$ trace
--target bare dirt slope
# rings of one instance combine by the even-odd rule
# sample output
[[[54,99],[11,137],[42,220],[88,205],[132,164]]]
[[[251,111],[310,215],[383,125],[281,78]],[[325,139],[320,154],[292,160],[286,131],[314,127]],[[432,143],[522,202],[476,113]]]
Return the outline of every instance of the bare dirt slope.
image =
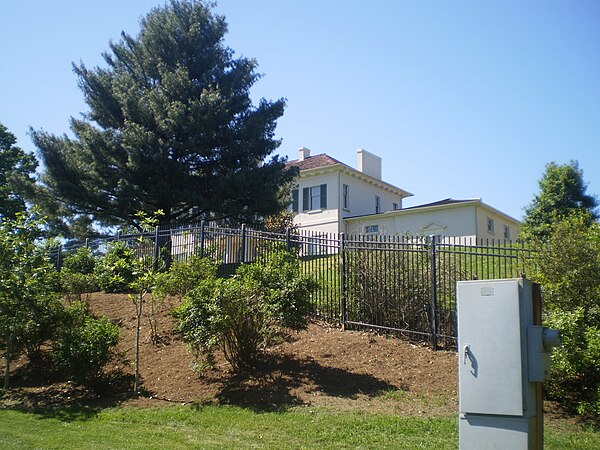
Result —
[[[381,336],[370,332],[346,331],[321,323],[311,323],[308,330],[293,334],[268,351],[265,361],[248,375],[235,376],[221,356],[217,355],[215,368],[199,374],[193,370],[194,357],[173,332],[173,320],[169,313],[178,300],[171,299],[159,306],[157,314],[160,344],[151,343],[147,316],[143,320],[141,332],[142,340],[140,358],[141,378],[145,396],[135,399],[127,395],[132,380],[134,352],[135,308],[127,296],[114,294],[92,294],[90,300],[92,311],[98,315],[105,315],[121,327],[120,349],[130,364],[114,364],[109,369],[116,369],[123,374],[107,394],[98,397],[69,383],[54,382],[47,386],[48,382],[25,381],[19,378],[18,366],[15,378],[16,389],[2,401],[36,406],[53,406],[73,402],[97,402],[138,406],[158,405],[170,402],[232,404],[253,408],[285,409],[294,406],[324,406],[339,409],[412,415],[450,415],[457,411],[457,394],[456,353],[444,351],[433,352],[426,346],[400,339]],[[145,304],[146,313],[151,309]]]
[[[266,361],[249,376],[234,376],[226,362],[218,354],[216,368],[199,374],[192,369],[194,357],[173,332],[173,320],[168,312],[177,304],[175,298],[161,305],[157,315],[161,342],[157,345],[151,344],[148,322],[143,321],[140,363],[142,382],[148,396],[136,402],[201,402],[280,407],[295,405],[319,405],[352,408],[428,414],[451,413],[457,410],[456,353],[442,351],[434,352],[425,346],[411,343],[405,340],[380,336],[370,332],[345,331],[320,323],[311,323],[308,330],[293,334],[280,344],[268,350]],[[124,295],[93,294],[91,301],[93,310],[118,322],[121,328],[121,349],[131,362],[134,357],[135,314],[133,306]],[[130,366],[126,371],[133,372]]]

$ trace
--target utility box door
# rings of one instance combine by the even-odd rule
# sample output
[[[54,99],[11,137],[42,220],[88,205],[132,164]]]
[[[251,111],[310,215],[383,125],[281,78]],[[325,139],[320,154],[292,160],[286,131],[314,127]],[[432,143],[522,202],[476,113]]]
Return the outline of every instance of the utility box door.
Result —
[[[521,416],[524,412],[522,381],[522,349],[520,296],[522,279],[457,282],[458,343],[459,369],[459,409],[461,413],[492,414]]]

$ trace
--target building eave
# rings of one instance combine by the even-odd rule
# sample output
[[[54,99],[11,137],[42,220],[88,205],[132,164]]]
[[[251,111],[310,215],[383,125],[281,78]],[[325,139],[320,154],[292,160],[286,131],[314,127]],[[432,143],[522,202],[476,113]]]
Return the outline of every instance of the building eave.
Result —
[[[405,215],[416,214],[424,212],[436,211],[447,209],[453,209],[469,207],[483,207],[507,219],[520,227],[521,222],[491,206],[485,203],[483,203],[481,199],[477,198],[448,204],[423,206],[418,206],[375,214],[370,214],[348,217],[344,218],[344,221],[352,222],[360,219],[371,218],[394,217]]]
[[[299,170],[299,177],[303,178],[326,174],[328,173],[341,172],[362,180],[366,182],[398,196],[402,198],[413,196],[413,194],[396,186],[365,174],[343,163],[340,163],[332,165],[308,169]]]

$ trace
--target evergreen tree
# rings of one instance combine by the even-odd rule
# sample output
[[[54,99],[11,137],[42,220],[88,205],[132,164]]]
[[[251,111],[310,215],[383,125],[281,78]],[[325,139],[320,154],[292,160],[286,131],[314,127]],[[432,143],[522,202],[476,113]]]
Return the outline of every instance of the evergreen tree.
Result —
[[[14,218],[18,212],[25,212],[26,206],[22,194],[25,189],[26,185],[33,185],[32,175],[37,167],[37,162],[34,156],[25,152],[16,145],[16,138],[4,125],[0,123],[0,218]]]
[[[268,101],[262,98],[257,106],[253,105],[249,95],[250,88],[260,77],[255,60],[242,57],[234,58],[234,52],[222,43],[228,27],[223,16],[215,15],[208,3],[190,0],[172,0],[168,5],[154,9],[141,21],[139,34],[135,38],[123,32],[120,40],[109,44],[110,52],[103,54],[107,67],[89,69],[82,63],[73,66],[90,111],[80,119],[71,119],[72,138],[31,130],[46,170],[42,177],[43,193],[38,194],[47,200],[54,199],[74,218],[90,218],[106,225],[139,225],[136,214],[164,211],[161,224],[194,220],[205,217],[252,221],[255,217],[276,213],[284,207],[294,172],[285,170],[285,160],[272,154],[281,142],[274,139],[276,120],[283,114],[284,100]]]
[[[576,161],[572,161],[567,164],[561,165],[551,162],[546,165],[546,170],[539,182],[540,191],[534,198],[531,204],[525,208],[525,216],[521,233],[521,239],[543,238],[548,236],[552,228],[552,224],[577,212],[587,213],[592,220],[597,218],[595,210],[598,204],[597,199],[593,196],[586,193],[587,186],[583,178],[583,172]]]

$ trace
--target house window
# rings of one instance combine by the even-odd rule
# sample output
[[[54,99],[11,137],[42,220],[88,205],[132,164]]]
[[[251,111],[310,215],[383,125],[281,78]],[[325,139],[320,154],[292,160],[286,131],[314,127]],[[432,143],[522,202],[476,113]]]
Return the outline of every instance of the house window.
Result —
[[[349,185],[345,184],[343,184],[343,208],[347,210],[349,209]]]
[[[394,211],[398,210],[398,203],[393,203],[393,209]]]
[[[378,214],[381,212],[381,199],[379,196],[375,196],[375,213]]]
[[[509,227],[505,225],[504,228],[504,239],[509,240],[510,240],[510,229]]]
[[[303,211],[309,211],[323,209],[327,208],[327,184],[322,184],[322,185],[304,188],[303,191]]]
[[[493,234],[494,232],[494,221],[493,219],[488,217],[487,220],[487,230],[488,232]]]
[[[379,226],[377,225],[366,225],[364,228],[364,230],[365,234],[376,233],[380,232],[379,231]]]
[[[290,203],[287,210],[295,213],[299,212],[299,192],[298,188],[296,188],[292,190],[292,198]]]

